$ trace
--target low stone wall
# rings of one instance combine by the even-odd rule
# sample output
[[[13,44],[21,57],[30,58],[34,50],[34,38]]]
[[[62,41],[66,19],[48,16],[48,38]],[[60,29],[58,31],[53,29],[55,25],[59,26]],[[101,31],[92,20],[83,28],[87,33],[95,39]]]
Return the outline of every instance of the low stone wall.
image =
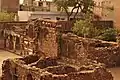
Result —
[[[2,21],[4,22],[0,22],[0,28],[2,28],[12,26],[26,26],[28,23],[28,21],[18,21],[6,22]]]
[[[120,63],[120,47],[117,43],[113,42],[109,42],[95,39],[92,39],[79,37],[71,33],[67,33],[69,34],[62,34],[61,39],[60,50],[61,48],[61,56],[68,57],[72,59],[77,59],[79,61],[83,62],[84,65],[85,61],[87,62],[88,59],[93,60],[94,62],[94,60],[99,62],[102,63],[106,64],[108,67],[117,66],[120,64],[119,61]]]
[[[113,80],[113,78],[110,72],[108,71],[103,67],[97,66],[93,68],[83,67],[79,67],[77,70],[77,68],[66,65],[60,64],[57,62],[57,60],[53,59],[48,59],[50,60],[44,59],[44,61],[39,61],[40,63],[44,63],[39,65],[41,65],[41,66],[46,63],[47,62],[48,62],[47,65],[49,64],[49,66],[42,68],[38,68],[34,65],[35,66],[30,67],[29,63],[30,64],[35,62],[34,61],[38,60],[36,55],[33,57],[37,60],[32,59],[32,61],[28,62],[29,64],[26,64],[26,61],[28,61],[30,57],[25,58],[13,59],[14,60],[9,59],[4,61],[2,67],[3,70],[2,75],[2,80],[82,80],[80,79],[85,80]],[[57,65],[54,64],[56,60],[57,63]]]
[[[93,49],[89,50],[89,54],[88,58],[92,59],[93,60],[97,60],[98,62],[106,64],[107,67],[115,67],[120,66],[120,47],[116,46],[111,46],[113,47],[101,47],[91,48]]]

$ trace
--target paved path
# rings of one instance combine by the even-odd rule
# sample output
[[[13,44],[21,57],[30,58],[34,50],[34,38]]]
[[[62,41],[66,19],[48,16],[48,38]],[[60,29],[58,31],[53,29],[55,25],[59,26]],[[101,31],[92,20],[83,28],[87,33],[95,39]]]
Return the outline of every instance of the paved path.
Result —
[[[111,71],[114,78],[114,80],[120,80],[120,67],[116,68],[110,68],[109,70]]]
[[[19,56],[14,54],[3,50],[0,50],[0,77],[2,73],[2,64],[3,60],[10,58],[17,58],[21,56]],[[120,80],[120,67],[118,68],[112,68],[108,69],[112,72],[113,77],[114,75],[114,80]]]
[[[0,50],[0,77],[2,74],[2,66],[3,60],[5,60],[9,58],[17,58],[21,56],[19,56],[14,54],[7,51]]]

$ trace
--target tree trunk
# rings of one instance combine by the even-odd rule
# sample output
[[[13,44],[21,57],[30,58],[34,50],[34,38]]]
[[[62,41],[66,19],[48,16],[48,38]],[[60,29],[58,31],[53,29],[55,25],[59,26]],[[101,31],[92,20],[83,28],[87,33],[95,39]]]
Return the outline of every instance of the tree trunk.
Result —
[[[73,19],[75,19],[79,11],[79,6],[77,10],[77,11],[74,16]]]
[[[67,21],[70,21],[70,17],[71,16],[67,15]]]

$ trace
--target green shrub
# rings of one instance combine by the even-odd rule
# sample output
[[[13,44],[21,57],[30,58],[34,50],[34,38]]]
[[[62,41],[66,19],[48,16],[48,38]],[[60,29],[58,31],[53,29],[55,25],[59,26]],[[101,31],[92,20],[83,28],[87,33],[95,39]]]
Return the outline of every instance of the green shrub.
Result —
[[[72,29],[73,33],[74,33],[79,36],[83,37],[94,38],[103,40],[108,41],[116,41],[117,31],[115,28],[104,28],[94,27],[90,20],[86,19],[87,20],[80,20],[75,22],[77,23],[74,23],[74,27]]]
[[[72,29],[73,32],[79,36],[86,37],[91,37],[92,34],[91,33],[93,28],[93,24],[87,20],[79,20],[78,22],[77,20],[75,24],[74,22],[74,27]]]
[[[13,21],[14,19],[14,15],[16,14],[12,13],[2,12],[0,12],[0,21]]]
[[[72,29],[73,33],[74,33],[79,36],[84,37],[94,38],[95,37],[99,35],[100,35],[103,30],[93,26],[93,23],[88,19],[84,20],[80,20],[75,22],[77,23],[74,23],[74,25]]]
[[[96,37],[98,39],[104,40],[107,41],[116,41],[117,31],[117,30],[113,28],[109,28],[105,30],[104,30],[101,35]]]

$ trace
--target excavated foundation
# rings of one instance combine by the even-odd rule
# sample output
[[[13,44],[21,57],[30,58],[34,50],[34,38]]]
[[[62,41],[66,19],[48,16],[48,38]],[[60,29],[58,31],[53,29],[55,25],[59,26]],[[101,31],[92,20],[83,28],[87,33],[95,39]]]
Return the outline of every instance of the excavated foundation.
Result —
[[[2,67],[3,71],[2,74],[3,72],[2,79],[5,80],[113,80],[113,78],[110,72],[106,70],[103,66],[98,65],[94,66],[95,67],[89,65],[85,65],[81,67],[80,67],[73,65],[69,64],[65,65],[64,62],[59,62],[59,60],[58,59],[46,58],[43,59],[38,57],[39,56],[33,55],[32,55],[22,58],[14,59],[10,60],[12,59],[5,60]]]
[[[37,20],[38,19],[31,21],[25,28],[26,31],[24,36],[20,37],[21,43],[20,42],[21,50],[21,55],[26,57],[14,59],[8,59],[3,62],[2,69],[2,80],[113,80],[113,78],[110,72],[106,69],[104,65],[100,65],[103,63],[107,66],[114,66],[119,65],[120,57],[120,49],[117,43],[112,43],[99,40],[97,40],[85,38],[80,37],[71,33],[67,30],[67,24],[60,23],[60,24],[51,21]],[[29,55],[31,54],[38,54],[36,55]],[[28,41],[26,44],[26,40]],[[60,59],[56,59],[56,57],[58,58]],[[25,56],[28,55],[30,56]]]

